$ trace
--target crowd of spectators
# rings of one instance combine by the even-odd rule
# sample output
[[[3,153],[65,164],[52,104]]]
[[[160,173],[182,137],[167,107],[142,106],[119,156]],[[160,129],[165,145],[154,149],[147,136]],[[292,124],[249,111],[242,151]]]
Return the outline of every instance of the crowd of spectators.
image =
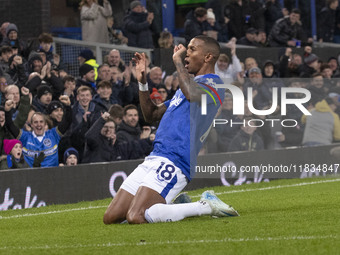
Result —
[[[138,88],[134,67],[131,63],[124,63],[117,49],[112,49],[104,59],[104,63],[97,63],[93,52],[89,49],[82,50],[78,56],[79,66],[79,77],[74,77],[68,74],[63,65],[61,56],[52,52],[53,37],[47,33],[41,34],[38,39],[39,43],[36,48],[29,47],[18,35],[18,27],[12,23],[3,23],[0,31],[4,31],[0,51],[0,138],[1,160],[0,169],[27,167],[46,167],[62,165],[76,165],[82,163],[104,162],[142,158],[150,153],[158,123],[147,123],[144,119],[139,105]],[[314,114],[306,116],[297,108],[288,104],[287,116],[280,116],[280,106],[269,116],[256,116],[249,111],[247,101],[245,101],[245,115],[233,115],[233,96],[228,91],[217,119],[227,119],[245,125],[219,125],[213,128],[201,153],[263,150],[281,147],[324,145],[340,140],[340,83],[335,78],[340,77],[339,63],[335,57],[323,62],[313,53],[313,48],[308,45],[308,39],[296,36],[284,38],[285,43],[279,44],[287,48],[277,64],[268,59],[261,67],[254,58],[250,57],[241,62],[236,53],[236,46],[239,41],[259,47],[281,42],[275,35],[276,28],[283,35],[279,27],[292,27],[299,22],[299,10],[294,10],[286,16],[275,21],[273,15],[259,9],[264,8],[252,1],[251,9],[257,9],[249,14],[243,9],[247,6],[240,1],[231,3],[228,7],[236,10],[224,10],[229,16],[214,14],[213,8],[208,10],[200,7],[189,13],[184,27],[187,41],[199,34],[207,34],[223,41],[221,31],[227,31],[232,37],[225,45],[230,48],[231,58],[225,54],[221,54],[215,66],[215,72],[222,78],[231,79],[234,85],[242,90],[247,100],[251,99],[254,108],[260,110],[272,108],[272,93],[274,88],[307,88],[311,93],[311,100],[303,106]],[[149,62],[147,78],[151,100],[156,104],[160,104],[172,98],[179,86],[177,72],[164,76],[163,70]],[[134,42],[142,42],[138,37],[133,40],[129,33],[124,32],[128,45],[148,48],[147,43],[153,42],[151,31],[142,33],[144,28],[134,25],[137,19],[145,19],[144,25],[149,30],[153,19],[153,14],[147,14],[139,1],[133,1],[130,5],[131,13],[126,17],[123,32],[130,28],[133,35],[142,37],[145,45],[134,45]],[[296,127],[285,127],[275,130],[266,122],[261,128],[248,124],[254,120],[264,120],[273,117],[295,119]],[[158,43],[168,48],[173,47],[173,36],[167,31],[162,31]],[[91,9],[97,11],[104,7],[95,7],[91,5],[92,1],[82,1],[84,19],[90,16]],[[303,55],[293,54],[291,49],[300,40],[306,42]],[[244,13],[247,27],[237,25],[237,13]],[[267,1],[266,6],[272,8],[279,8],[278,1]],[[236,22],[238,34],[233,34],[231,27],[232,22]],[[263,31],[265,40],[260,43],[256,38]],[[302,94],[292,93],[290,98],[299,98]],[[206,26],[217,33],[206,33]],[[265,31],[271,31],[267,42]],[[141,35],[135,33],[137,28]],[[247,97],[250,90],[252,94]]]

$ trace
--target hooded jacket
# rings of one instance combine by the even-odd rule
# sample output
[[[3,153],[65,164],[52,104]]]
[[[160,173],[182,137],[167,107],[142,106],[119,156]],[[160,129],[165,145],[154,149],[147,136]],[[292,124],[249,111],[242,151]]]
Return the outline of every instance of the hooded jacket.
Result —
[[[333,140],[340,141],[340,123],[339,116],[332,111],[326,100],[322,100],[315,105],[315,109],[311,110],[312,115],[306,116],[307,115],[302,116],[302,123],[306,123],[302,144],[309,142],[313,142],[325,145],[332,144]]]

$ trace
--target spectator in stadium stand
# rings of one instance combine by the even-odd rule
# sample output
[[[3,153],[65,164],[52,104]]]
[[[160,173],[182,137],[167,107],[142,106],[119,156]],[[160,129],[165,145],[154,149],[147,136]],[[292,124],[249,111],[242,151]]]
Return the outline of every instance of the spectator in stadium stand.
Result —
[[[327,0],[326,2],[326,6],[321,10],[320,15],[318,15],[318,34],[318,38],[319,42],[333,42],[333,39],[336,21],[336,10],[339,4],[338,0]]]
[[[246,58],[244,62],[245,66],[245,75],[248,76],[249,70],[255,67],[258,67],[258,64],[255,58],[251,57],[247,57],[249,58]]]
[[[119,142],[116,138],[116,126],[114,121],[110,118],[110,114],[106,112],[98,119],[88,131],[85,136],[86,140],[86,146],[84,156],[82,163],[105,162],[115,161],[122,160],[135,159],[140,158],[150,153],[152,147],[150,139],[146,139],[134,140],[127,142]]]
[[[50,63],[54,64],[53,51],[52,42],[53,44],[53,38],[51,34],[45,33],[41,33],[38,38],[39,42],[39,47],[36,51],[45,53],[46,57],[46,60],[52,62]]]
[[[336,110],[336,106],[331,98],[327,98],[321,101],[316,104],[314,109],[310,110],[311,115],[306,116],[305,114],[302,118],[302,123],[305,123],[305,127],[302,144],[304,146],[328,145],[335,141],[340,141],[340,123],[339,116],[333,112]]]
[[[106,18],[112,16],[112,9],[109,0],[103,0],[103,6],[99,5],[97,0],[82,0],[79,5],[80,7],[80,15],[82,30],[82,40],[92,42],[105,43],[109,44],[109,37],[107,29],[107,23]]]
[[[168,94],[168,99],[171,99],[175,94],[179,87],[179,83],[178,74],[176,70],[172,75],[167,76],[164,82],[164,84],[167,90]]]
[[[227,43],[230,45],[232,60],[231,62],[230,59],[226,54],[222,53],[220,55],[215,65],[215,73],[221,78],[229,78],[233,80],[237,80],[237,73],[241,72],[242,70],[241,64],[236,54],[236,46],[235,41],[231,41],[231,43]]]
[[[212,148],[210,148],[209,152],[227,152],[231,141],[236,135],[240,128],[240,125],[230,125],[231,120],[233,122],[242,122],[242,121],[239,117],[239,116],[233,114],[233,98],[231,94],[230,93],[226,93],[225,99],[224,99],[221,110],[220,114],[215,118],[218,119],[224,119],[228,120],[228,124],[224,124],[218,125],[215,126],[215,131],[217,132],[217,136],[218,138],[215,143],[217,147],[213,149],[216,151],[212,151]]]
[[[60,164],[60,166],[64,166],[62,165],[69,166],[74,166],[79,164],[80,163],[79,158],[79,154],[77,150],[75,148],[71,147],[64,152],[63,156],[63,160],[64,164]]]
[[[83,85],[88,87],[91,88],[93,96],[95,93],[96,88],[95,79],[95,73],[94,68],[90,65],[86,64],[82,64],[79,68],[79,70],[80,78],[76,80],[76,87],[78,88]]]
[[[106,62],[110,67],[114,66],[118,67],[121,71],[122,72],[126,71],[125,70],[125,64],[121,57],[119,50],[115,49],[114,49],[110,51],[110,52],[107,56]]]
[[[164,101],[168,100],[172,98],[168,98],[168,92],[165,86],[166,85],[159,85],[158,88],[158,92],[161,96],[161,97],[162,102],[166,102]]]
[[[269,34],[273,26],[277,20],[283,17],[282,8],[281,4],[279,0],[266,0],[265,3],[265,9],[264,13],[265,21],[265,33],[268,34]]]
[[[300,66],[299,70],[301,79],[302,78],[310,78],[314,75],[313,74],[317,73],[319,69],[319,64],[318,62],[319,58],[314,54],[312,53],[305,57],[303,62],[305,62]]]
[[[114,27],[114,17],[111,16],[107,18],[107,26],[109,37],[109,41],[111,44],[122,45],[120,44],[126,45],[128,42],[128,38],[124,36],[121,30]]]
[[[237,39],[237,44],[242,45],[257,47],[258,45],[256,41],[257,34],[257,30],[254,28],[248,28],[245,33],[245,36],[241,37],[238,41]]]
[[[50,103],[51,103],[52,99],[52,91],[50,87],[46,85],[42,85],[38,87],[37,91],[37,95],[33,98],[32,105],[34,105],[36,107],[37,111],[43,113],[43,114],[47,114],[47,108]]]
[[[7,100],[13,100],[14,105],[12,109],[12,114],[13,120],[16,118],[19,112],[18,109],[19,104],[20,106],[20,96],[19,87],[15,85],[9,85],[5,90],[5,98],[4,103],[6,99]]]
[[[256,109],[261,110],[268,106],[271,107],[271,103],[272,97],[271,87],[268,81],[263,79],[261,69],[257,67],[255,67],[249,70],[249,79],[244,83],[243,90],[245,97],[247,98],[248,91],[248,87],[251,87],[253,90],[253,96],[252,94],[253,101],[253,105]]]
[[[153,90],[151,94],[150,93],[150,97],[153,103],[156,103],[154,104],[158,105],[162,103],[162,98],[160,94],[156,88],[153,88]]]
[[[78,57],[79,65],[80,66],[84,65],[82,64],[87,64],[93,67],[95,72],[95,80],[97,79],[98,75],[97,67],[98,69],[99,65],[97,63],[92,51],[92,50],[89,49],[85,49],[81,51]]]
[[[111,74],[109,65],[104,63],[105,64],[100,65],[97,70],[98,70],[98,76],[96,82],[98,86],[98,84],[99,82],[104,81],[109,81],[110,83],[111,78]]]
[[[6,29],[10,23],[11,22],[5,22],[1,24],[0,29],[0,34],[1,32],[0,37],[1,43],[3,40],[3,39],[7,37],[6,30]]]
[[[174,47],[174,41],[172,33],[166,30],[165,30],[160,33],[160,38],[159,36],[158,43],[160,48],[170,49]]]
[[[324,80],[325,87],[327,88],[327,92],[328,91],[334,87],[336,86],[336,81],[332,79],[332,71],[330,67],[327,63],[322,63],[320,67],[320,72]]]
[[[2,46],[0,50],[1,54],[0,66],[2,73],[8,73],[9,69],[9,62],[8,64],[9,58],[13,55],[12,48],[9,46]]]
[[[122,106],[124,106],[133,102],[134,101],[134,97],[136,93],[137,87],[135,90],[130,81],[130,79],[131,75],[128,68],[127,67],[124,73],[122,73],[118,67],[114,66],[110,68],[111,75],[111,79],[112,91],[111,98],[110,100],[114,103],[116,103]]]
[[[190,11],[186,16],[186,20],[184,24],[184,36],[187,44],[189,43],[191,39],[198,35],[201,35],[206,34],[208,28],[207,17],[207,11],[205,8],[201,7],[197,7],[194,11]]]
[[[325,86],[324,84],[324,80],[321,74],[319,73],[314,73],[310,83],[307,88],[310,92],[311,94],[311,98],[309,102],[310,103],[314,106],[315,106],[317,102],[321,101],[327,97],[327,94],[328,90]]]
[[[92,100],[95,104],[95,110],[96,114],[100,114],[98,117],[103,113],[108,111],[108,110],[112,104],[116,104],[118,102],[115,100],[113,100],[111,96],[112,92],[112,86],[110,82],[108,81],[100,81],[97,87],[96,93],[97,92],[94,96]]]
[[[339,68],[338,59],[335,57],[330,57],[327,62],[328,62],[329,65],[332,71],[333,72],[332,77],[338,77],[336,78],[340,77],[340,73]]]
[[[206,19],[207,24],[207,28],[206,35],[215,39],[216,41],[220,37],[219,34],[221,30],[220,24],[216,22],[216,20],[215,15],[212,9],[210,8],[208,9],[207,10],[207,21]]]
[[[64,114],[64,110],[63,105],[60,101],[52,101],[47,107],[47,113],[48,119],[49,117],[52,122],[54,127],[58,126],[61,122],[63,118]]]
[[[18,32],[19,32],[17,27],[15,24],[11,23],[7,26],[6,31],[6,33],[7,37],[3,39],[3,40],[0,45],[1,46],[5,45],[10,46],[17,44],[19,48],[17,53],[25,58],[27,58],[28,54],[28,50],[27,43],[21,39],[19,39]]]
[[[63,77],[64,90],[63,91],[61,94],[63,95],[67,95],[70,99],[72,107],[74,104],[76,99],[75,96],[76,81],[74,77],[70,75],[65,75],[67,76]]]
[[[266,60],[263,65],[263,74],[262,72],[263,78],[278,78],[279,76],[279,74],[277,70],[276,69],[275,63],[271,60]]]
[[[285,54],[281,56],[279,64],[279,73],[281,78],[299,77],[300,75],[300,71],[302,64],[302,57],[298,54],[292,54],[292,49],[288,47],[287,47],[285,51]]]
[[[297,47],[303,46],[307,44],[307,38],[302,28],[302,25],[300,21],[300,10],[296,9],[293,9],[288,17],[284,17],[276,21],[268,37],[270,46],[273,47],[284,47],[288,46]],[[312,38],[308,38],[308,43],[312,42]]]
[[[240,0],[232,0],[234,1],[230,1],[230,3],[226,5],[224,11],[224,15],[228,18],[229,18],[228,26],[229,30],[229,37],[235,37],[239,39],[245,35],[245,32],[247,28],[251,27],[250,24],[250,13],[249,6],[246,1]]]
[[[111,106],[108,112],[109,112],[110,116],[113,120],[115,123],[117,128],[116,129],[118,128],[122,121],[124,113],[124,110],[122,106],[117,104],[115,104]]]
[[[151,27],[154,17],[154,13],[150,12],[146,12],[140,1],[134,1],[130,3],[130,12],[124,17],[123,22],[123,30],[124,34],[128,39],[128,46],[143,48],[149,48],[153,49],[154,47],[152,35]]]
[[[31,125],[33,130],[32,132],[28,132],[18,128],[13,124],[12,117],[10,111],[13,108],[14,104],[12,100],[6,101],[5,106],[5,110],[6,124],[13,136],[21,141],[25,150],[23,151],[26,161],[32,166],[35,157],[45,157],[41,164],[42,167],[57,166],[59,165],[58,156],[58,144],[61,137],[66,131],[72,121],[72,117],[69,98],[66,96],[61,96],[60,100],[64,105],[65,110],[65,114],[63,119],[61,123],[55,128],[45,130],[46,126],[46,122],[45,117],[42,113],[35,113],[32,117]]]
[[[23,62],[23,60],[21,56],[15,54],[10,57],[8,61],[9,67],[8,73],[10,76],[13,83],[14,84],[21,88],[22,87],[25,85],[28,79],[28,78],[25,73],[25,68]]]
[[[161,68],[157,66],[151,68],[150,72],[147,75],[147,79],[150,92],[151,92],[153,88],[158,88],[159,85],[163,84],[162,81],[162,77],[163,73]]]
[[[240,129],[236,135],[231,141],[229,145],[228,151],[230,152],[241,151],[256,151],[263,150],[264,146],[262,138],[255,132],[257,128],[256,126],[257,126],[251,118],[247,117],[243,120],[245,121],[245,125],[240,125]],[[249,120],[251,122],[248,124]]]
[[[4,151],[7,156],[7,157],[1,160],[0,166],[0,170],[9,169],[26,168],[30,168],[30,165],[26,161],[23,155],[23,149],[22,142],[16,139],[4,139]],[[33,163],[33,167],[40,167],[41,163],[42,157],[38,158],[39,157],[36,157]]]
[[[5,76],[0,76],[0,105],[3,105],[3,102],[5,94],[5,89],[7,88],[8,84],[7,80]]]
[[[282,130],[282,134],[280,134],[276,137],[278,142],[283,147],[301,146],[304,130],[304,125],[301,121],[302,113],[295,105],[288,104],[286,107],[287,111],[287,115],[282,117],[286,119],[294,119],[297,123],[298,124],[294,127],[287,127],[283,126],[281,132]],[[302,85],[299,78],[290,78],[288,82],[288,87],[297,88],[302,88]],[[289,93],[288,99],[289,98],[299,98],[303,97],[303,93]]]
[[[123,120],[122,122],[117,130],[117,141],[120,142],[129,142],[134,140],[138,140],[140,139],[141,129],[139,123],[139,119],[138,110],[136,106],[134,105],[128,105],[124,107],[124,111]]]
[[[269,47],[269,43],[268,42],[266,33],[262,30],[259,30],[255,40],[256,40],[257,46],[260,47]]]

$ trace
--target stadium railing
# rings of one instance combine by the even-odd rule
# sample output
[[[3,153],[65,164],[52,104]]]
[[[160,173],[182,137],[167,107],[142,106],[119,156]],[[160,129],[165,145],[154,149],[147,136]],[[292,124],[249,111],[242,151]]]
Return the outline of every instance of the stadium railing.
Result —
[[[92,50],[96,59],[96,62],[100,65],[104,63],[104,59],[109,53],[112,49],[116,49],[120,51],[121,57],[126,64],[128,65],[132,58],[135,52],[145,52],[148,56],[151,61],[153,49],[147,49],[134,47],[130,47],[125,45],[119,45],[98,43],[69,39],[64,38],[54,37],[53,48],[55,53],[59,54],[64,67],[68,73],[76,77],[79,76],[79,66],[78,57],[81,51],[87,48]]]

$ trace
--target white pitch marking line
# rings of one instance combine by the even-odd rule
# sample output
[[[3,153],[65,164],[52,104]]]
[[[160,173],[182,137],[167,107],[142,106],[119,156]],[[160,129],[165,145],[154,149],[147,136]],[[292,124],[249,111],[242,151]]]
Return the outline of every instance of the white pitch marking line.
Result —
[[[0,220],[3,219],[8,219],[17,218],[33,216],[45,215],[52,214],[68,212],[77,211],[93,209],[104,208],[108,207],[106,206],[91,206],[89,207],[85,207],[70,209],[60,210],[54,211],[42,212],[38,213],[22,214],[15,215],[6,217],[4,216],[0,216]]]
[[[214,194],[219,195],[235,193],[240,193],[245,192],[260,191],[276,189],[284,188],[297,187],[311,185],[327,183],[334,182],[339,182],[340,180],[340,179],[330,179],[332,180],[328,180],[311,182],[300,183],[287,185],[282,185],[267,187],[255,189],[242,189],[238,190],[228,191],[216,193]],[[201,197],[201,195],[197,195],[195,196],[190,196],[193,198]]]
[[[0,247],[0,250],[14,250],[12,249],[21,250],[26,250],[41,249],[45,250],[50,249],[72,249],[81,248],[104,247],[117,247],[130,246],[163,245],[190,244],[209,243],[247,242],[254,242],[277,241],[283,241],[306,240],[334,239],[338,239],[338,237],[333,235],[328,235],[326,236],[295,236],[287,237],[283,236],[279,237],[264,237],[242,238],[237,239],[235,238],[226,238],[218,240],[198,240],[176,241],[150,242],[144,241],[146,242],[130,243],[115,243],[93,244],[84,244],[70,245],[64,246],[54,245],[32,246],[17,247],[15,246],[6,246]]]
[[[218,195],[224,194],[239,193],[244,192],[259,191],[275,189],[283,188],[296,187],[302,186],[319,184],[332,182],[336,182],[340,181],[339,177],[338,179],[324,180],[325,181],[308,182],[295,184],[274,186],[262,188],[254,189],[245,189],[230,191],[221,192],[215,194]],[[8,219],[26,217],[44,215],[68,212],[85,210],[103,208],[108,207],[106,206],[95,206],[93,207],[83,207],[79,208],[62,210],[45,212],[37,213],[33,214],[22,214],[5,217],[6,216],[0,216],[0,220],[4,219]],[[195,195],[197,196],[192,196],[190,197],[196,198],[201,196],[199,195]]]

